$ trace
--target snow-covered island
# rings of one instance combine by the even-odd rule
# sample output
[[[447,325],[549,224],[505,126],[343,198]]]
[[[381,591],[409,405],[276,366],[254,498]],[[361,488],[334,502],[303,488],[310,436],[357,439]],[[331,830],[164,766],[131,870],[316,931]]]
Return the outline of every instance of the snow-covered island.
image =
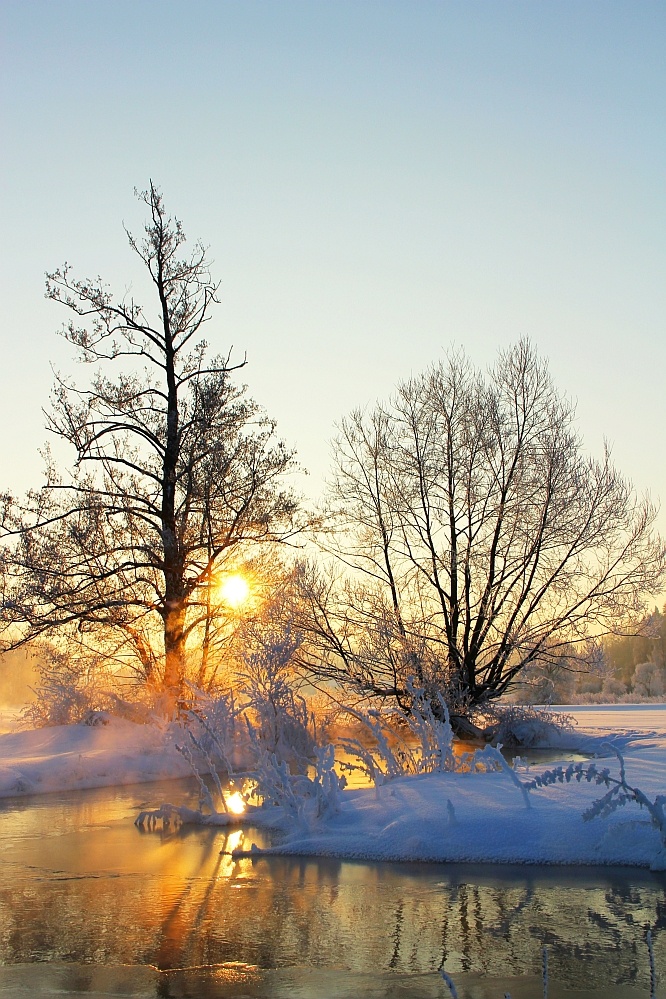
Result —
[[[276,841],[270,852],[377,860],[578,864],[607,864],[664,867],[661,834],[648,809],[629,799],[606,815],[586,819],[582,815],[614,787],[586,776],[591,764],[595,775],[608,769],[612,781],[620,777],[619,750],[625,760],[627,785],[639,789],[652,804],[666,791],[666,704],[623,705],[576,706],[565,709],[575,724],[550,740],[553,757],[546,763],[519,764],[510,772],[493,764],[467,772],[432,772],[380,780],[375,787],[335,789],[326,806],[301,810],[284,804],[249,809],[242,813],[190,813],[173,802],[173,819],[223,825],[266,826],[276,829]],[[183,735],[170,726],[141,725],[111,717],[106,724],[60,726],[0,735],[0,797],[28,795],[149,781],[192,774],[191,766],[176,746]],[[545,772],[552,775],[546,786],[525,789]]]

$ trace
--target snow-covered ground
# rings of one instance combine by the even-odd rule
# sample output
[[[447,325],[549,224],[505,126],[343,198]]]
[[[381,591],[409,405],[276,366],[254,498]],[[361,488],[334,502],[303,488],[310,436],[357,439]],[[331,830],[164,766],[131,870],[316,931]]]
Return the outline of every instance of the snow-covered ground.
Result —
[[[338,813],[324,820],[283,828],[282,839],[273,852],[384,860],[481,861],[525,863],[653,865],[660,855],[661,839],[647,812],[630,803],[607,817],[584,821],[581,813],[608,790],[593,783],[564,783],[530,792],[528,808],[520,790],[505,773],[443,773],[399,778],[378,787],[342,791]],[[153,727],[113,719],[111,725],[60,727],[0,735],[0,797],[140,782],[187,775],[190,768],[175,747],[176,736]],[[607,758],[596,765],[609,767],[613,776],[619,773],[618,761],[604,746],[609,740],[625,755],[628,783],[639,787],[652,799],[666,791],[666,705],[621,705],[613,706],[578,706],[562,709],[576,720],[574,732],[558,740],[557,751],[580,750]],[[556,765],[551,762],[519,770],[521,781]],[[271,810],[272,826],[279,816]]]
[[[0,798],[20,794],[33,794],[146,782],[165,778],[191,775],[190,767],[176,749],[174,735],[151,725],[141,725],[119,719],[112,719],[110,725],[83,725],[57,726],[0,735]]]

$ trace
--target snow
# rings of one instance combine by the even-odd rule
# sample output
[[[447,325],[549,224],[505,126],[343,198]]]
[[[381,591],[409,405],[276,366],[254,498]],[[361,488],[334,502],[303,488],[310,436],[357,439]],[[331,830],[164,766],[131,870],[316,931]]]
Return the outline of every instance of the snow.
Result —
[[[189,776],[191,772],[189,766],[176,749],[174,733],[151,725],[140,725],[113,717],[108,724],[57,726],[0,735],[0,798],[20,794],[43,793],[147,782],[166,778]]]
[[[376,792],[352,791],[339,814],[320,829],[290,834],[286,842],[269,852],[390,861],[473,862],[652,865],[660,852],[661,841],[658,831],[651,826],[648,816],[637,808],[625,809],[606,818],[585,822],[580,813],[606,790],[592,785],[558,786],[531,793],[531,806],[526,809],[519,791],[500,773],[456,775],[438,774],[396,779]],[[658,792],[664,787],[651,779],[642,781],[643,790]]]
[[[606,817],[584,822],[582,814],[607,788],[586,782],[556,785],[531,791],[527,808],[521,791],[504,772],[440,773],[397,778],[377,788],[347,789],[341,793],[338,812],[316,821],[283,824],[280,841],[267,852],[374,860],[578,864],[616,864],[650,867],[660,860],[661,839],[647,812],[630,803]],[[176,749],[177,733],[113,718],[107,725],[74,725],[0,735],[0,797],[138,782],[188,775],[188,765]],[[652,798],[666,791],[666,704],[623,705],[564,707],[577,723],[573,733],[560,741],[557,751],[583,750],[603,757],[613,776],[619,774],[619,763],[606,744],[610,741],[624,754],[628,781]],[[280,808],[253,811],[241,822],[280,826]],[[522,781],[557,765],[551,760],[517,771]]]

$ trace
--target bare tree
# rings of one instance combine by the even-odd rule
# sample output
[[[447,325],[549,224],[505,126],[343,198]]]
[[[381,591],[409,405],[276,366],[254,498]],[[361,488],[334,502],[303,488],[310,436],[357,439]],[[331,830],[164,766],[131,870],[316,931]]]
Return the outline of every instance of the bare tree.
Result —
[[[276,437],[274,424],[230,377],[246,363],[231,365],[229,356],[209,357],[202,330],[218,297],[201,243],[187,256],[181,256],[185,236],[180,222],[166,214],[161,194],[153,185],[139,196],[150,213],[142,241],[128,232],[129,244],[143,265],[155,302],[154,318],[132,298],[115,299],[101,280],[77,280],[67,265],[47,276],[47,296],[75,314],[61,332],[95,370],[88,386],[81,389],[59,375],[47,417],[47,429],[75,449],[74,471],[61,475],[48,454],[46,484],[21,502],[5,495],[3,525],[8,540],[3,616],[10,628],[7,645],[16,645],[40,635],[64,634],[131,665],[137,675],[177,696],[185,677],[187,649],[211,649],[211,590],[220,572],[256,557],[259,546],[289,538],[295,530],[296,500],[280,483],[294,463],[292,455]]]
[[[303,663],[311,672],[375,696],[408,700],[407,677],[428,689],[445,691],[459,733],[475,731],[466,718],[504,693],[529,663],[557,661],[560,651],[571,662],[572,649],[583,652],[590,634],[602,634],[643,610],[645,596],[661,587],[666,563],[664,543],[652,531],[655,511],[647,499],[639,500],[613,466],[607,450],[599,462],[586,456],[575,427],[574,406],[556,392],[545,366],[528,342],[522,342],[499,356],[488,377],[475,370],[461,353],[401,385],[391,402],[368,413],[357,411],[344,421],[335,445],[334,524],[325,545],[351,571],[343,585],[322,571],[309,573],[302,589],[309,602],[310,634]]]

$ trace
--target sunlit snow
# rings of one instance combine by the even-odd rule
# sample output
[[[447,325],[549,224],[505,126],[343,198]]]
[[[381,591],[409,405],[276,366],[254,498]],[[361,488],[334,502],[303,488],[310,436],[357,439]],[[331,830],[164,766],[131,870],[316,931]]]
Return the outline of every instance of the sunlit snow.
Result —
[[[348,789],[341,792],[338,813],[299,828],[280,821],[279,809],[267,809],[234,818],[237,823],[272,825],[281,831],[273,852],[389,860],[478,861],[573,864],[626,864],[650,867],[659,855],[661,840],[647,813],[631,803],[606,818],[583,821],[582,812],[606,790],[589,783],[558,785],[530,792],[530,808],[513,782],[503,773],[439,773],[397,778],[377,788]],[[0,796],[22,795],[146,781],[189,774],[188,764],[175,748],[176,736],[170,730],[113,719],[109,724],[96,726],[74,725],[0,735]],[[610,742],[624,753],[628,781],[652,797],[666,792],[666,705],[627,705],[566,707],[578,725],[557,748],[564,760],[572,749],[599,756],[614,774],[619,764],[607,746]],[[554,766],[553,760],[518,771],[523,780]]]

